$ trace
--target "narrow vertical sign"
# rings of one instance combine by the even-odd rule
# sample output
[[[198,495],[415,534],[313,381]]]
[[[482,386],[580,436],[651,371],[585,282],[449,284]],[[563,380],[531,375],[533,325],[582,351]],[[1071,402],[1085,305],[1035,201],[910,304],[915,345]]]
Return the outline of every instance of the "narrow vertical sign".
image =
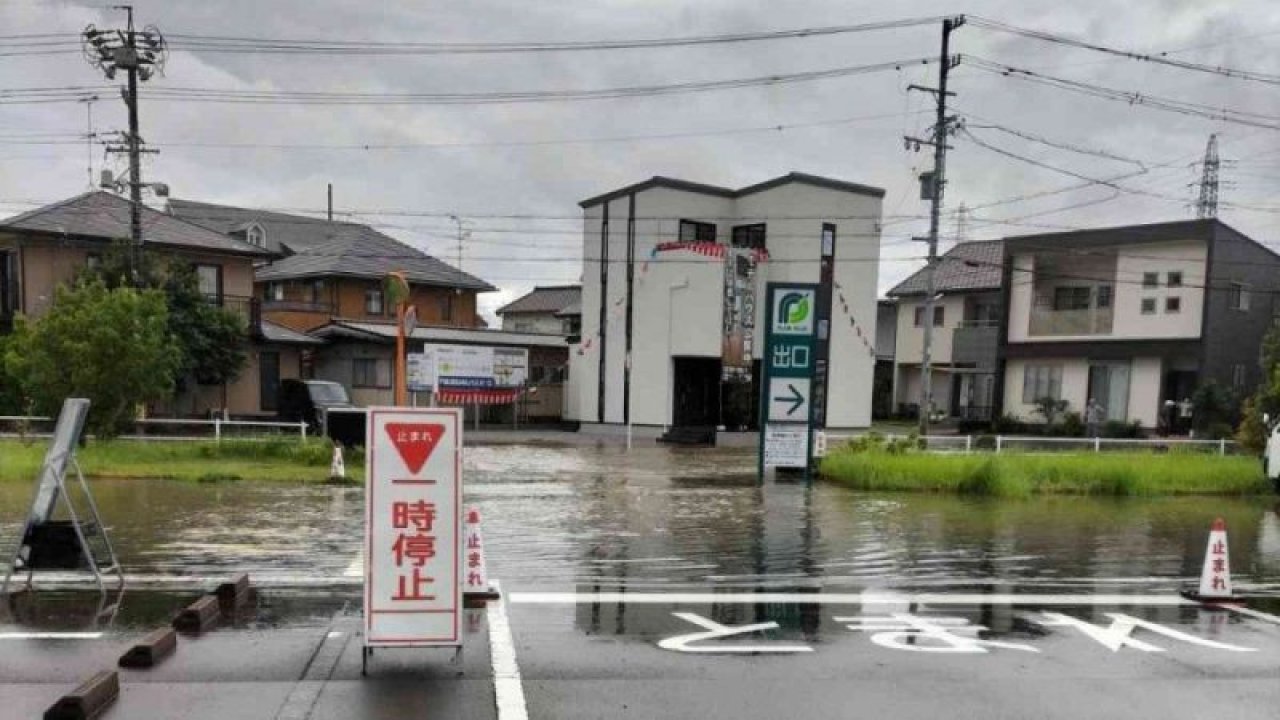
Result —
[[[364,591],[365,645],[371,647],[457,646],[461,643],[459,622],[462,605],[462,539],[460,455],[463,437],[460,409],[371,408],[368,414],[366,474],[366,574]]]
[[[761,392],[760,468],[772,467],[808,469],[811,453],[811,422],[813,418],[813,383],[816,361],[817,311],[817,286],[810,284],[786,283],[769,283],[767,288],[766,325]]]

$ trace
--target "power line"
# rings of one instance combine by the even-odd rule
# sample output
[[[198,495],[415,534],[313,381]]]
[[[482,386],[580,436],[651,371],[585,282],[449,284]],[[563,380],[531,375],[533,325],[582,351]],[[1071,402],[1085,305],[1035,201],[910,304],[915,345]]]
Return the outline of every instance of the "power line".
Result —
[[[1280,86],[1280,75],[1204,64],[1170,58],[1163,54],[1147,54],[1115,48],[1047,32],[1028,29],[977,16],[970,16],[972,24],[976,27],[1107,54],[1124,58],[1172,67],[1179,69]]]

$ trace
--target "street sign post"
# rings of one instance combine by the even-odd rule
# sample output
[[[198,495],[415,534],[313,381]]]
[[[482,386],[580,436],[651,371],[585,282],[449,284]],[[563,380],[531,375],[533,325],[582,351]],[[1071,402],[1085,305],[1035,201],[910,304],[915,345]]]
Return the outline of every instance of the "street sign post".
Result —
[[[765,339],[762,363],[759,469],[761,477],[767,468],[803,469],[807,479],[812,458],[813,382],[817,356],[817,285],[801,283],[768,283],[767,290]]]
[[[373,647],[455,647],[461,655],[461,635],[463,546],[461,457],[462,417],[460,409],[429,408],[413,409],[383,407],[369,409],[366,445],[366,572],[364,592],[364,669]]]

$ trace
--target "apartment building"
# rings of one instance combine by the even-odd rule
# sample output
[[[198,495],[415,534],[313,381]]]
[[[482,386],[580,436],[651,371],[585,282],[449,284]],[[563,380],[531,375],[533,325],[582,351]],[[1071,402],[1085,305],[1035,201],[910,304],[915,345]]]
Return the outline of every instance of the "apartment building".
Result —
[[[926,269],[920,269],[886,293],[896,304],[896,332],[893,338],[893,406],[896,414],[915,416],[919,410],[925,324],[932,324],[931,354],[932,412],[967,420],[988,420],[992,418],[996,397],[1001,310],[1001,270],[1003,241],[996,240],[957,244],[941,256],[935,268],[935,299],[931,318],[925,318],[927,281]]]
[[[876,314],[875,295],[883,189],[796,172],[736,190],[659,176],[582,201],[584,265],[581,338],[570,353],[570,417],[585,424],[705,428],[754,426],[756,419],[759,372],[766,284],[773,281],[819,283],[824,242],[833,260],[829,307],[818,307],[819,323],[830,312],[830,361],[826,425],[835,428],[861,428],[870,424]]]
[[[1280,273],[1280,255],[1215,218],[1006,238],[1003,289],[1005,316],[1001,350],[1004,380],[1000,390],[1003,411],[1022,419],[1036,420],[1035,401],[1043,396],[1066,400],[1070,409],[1082,413],[1092,399],[1102,406],[1107,419],[1137,421],[1150,430],[1166,422],[1165,403],[1189,399],[1199,385],[1211,380],[1245,395],[1259,383],[1260,345],[1276,314],[1275,290]]]

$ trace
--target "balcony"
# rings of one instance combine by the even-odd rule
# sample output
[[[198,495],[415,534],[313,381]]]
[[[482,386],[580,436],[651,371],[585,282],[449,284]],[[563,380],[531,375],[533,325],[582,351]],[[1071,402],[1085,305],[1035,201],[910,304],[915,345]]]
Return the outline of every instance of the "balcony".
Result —
[[[1111,335],[1113,324],[1113,309],[1109,307],[1102,308],[1092,307],[1087,309],[1065,310],[1054,310],[1042,308],[1033,308],[1030,313],[1029,324],[1029,336],[1072,336]]]
[[[257,297],[221,295],[223,296],[209,296],[209,301],[242,318],[249,333],[253,337],[261,336],[261,324],[262,318],[261,314],[262,304]]]
[[[981,368],[993,368],[996,363],[999,341],[999,324],[991,321],[965,321],[953,331],[951,361],[957,364],[971,365]]]

